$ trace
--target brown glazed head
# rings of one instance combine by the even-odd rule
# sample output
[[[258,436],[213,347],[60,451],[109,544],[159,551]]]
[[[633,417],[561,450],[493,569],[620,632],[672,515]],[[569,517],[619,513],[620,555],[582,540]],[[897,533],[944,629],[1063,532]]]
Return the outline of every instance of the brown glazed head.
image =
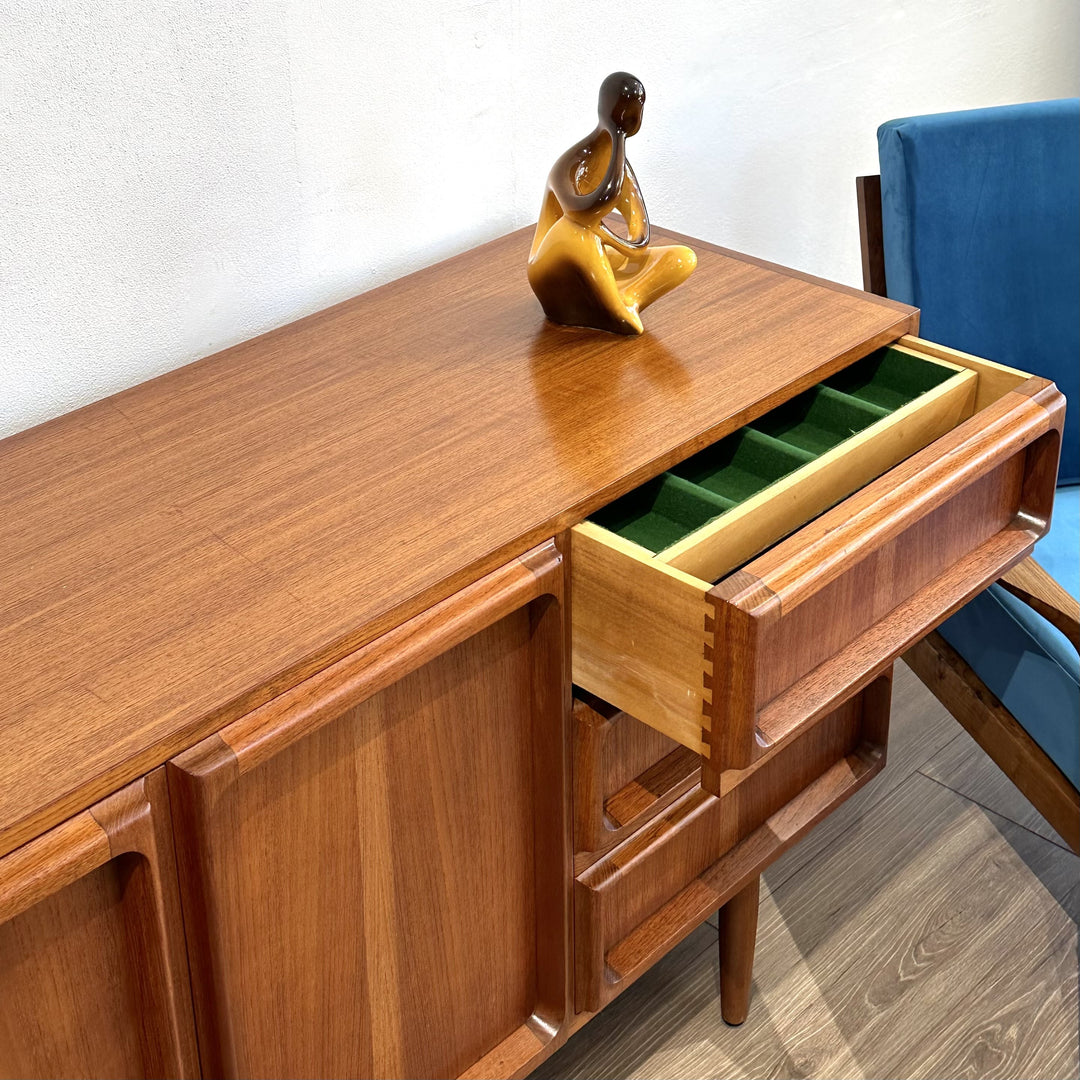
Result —
[[[643,83],[628,72],[613,72],[604,79],[600,89],[598,105],[598,112],[601,122],[605,126],[613,124],[616,129],[623,132],[628,136],[634,135],[640,129],[645,98]]]

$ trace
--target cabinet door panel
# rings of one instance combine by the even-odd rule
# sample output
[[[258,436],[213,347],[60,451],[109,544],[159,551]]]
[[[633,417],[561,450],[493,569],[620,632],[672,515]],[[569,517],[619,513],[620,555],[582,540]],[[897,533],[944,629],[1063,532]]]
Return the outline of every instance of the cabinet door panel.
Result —
[[[508,1051],[534,1056],[562,1025],[567,1007],[568,833],[566,802],[566,688],[561,558],[552,544],[473,586],[178,758],[169,767],[174,812],[183,823],[178,844],[204,1070],[210,1075],[456,1075],[490,1054],[510,1070],[521,1066]]]
[[[198,1076],[198,1069],[163,770],[156,771],[0,860],[0,1077],[95,1077]]]

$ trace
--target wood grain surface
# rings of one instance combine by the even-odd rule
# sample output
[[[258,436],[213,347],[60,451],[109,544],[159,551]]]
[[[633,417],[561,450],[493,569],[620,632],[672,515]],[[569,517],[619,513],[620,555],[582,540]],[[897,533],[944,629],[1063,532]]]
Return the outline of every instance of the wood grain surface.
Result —
[[[480,1066],[508,1076],[530,1063],[561,1030],[569,1008],[569,695],[562,556],[551,542],[445,601],[438,621],[423,614],[401,628],[392,683],[378,679],[381,640],[272,705],[225,728],[168,763],[203,1072],[209,1076],[455,1076]]]
[[[663,552],[662,561],[712,584],[768,547],[955,427],[972,415],[979,377],[970,370],[958,369],[956,377],[921,395],[865,429],[850,436],[799,469],[762,489]]]
[[[1050,519],[1064,400],[1049,381],[907,337],[901,351],[943,362],[957,374],[936,389],[955,396],[925,394],[848,442],[764,490],[657,555],[592,520],[574,527],[574,682],[708,759],[702,774],[702,786],[715,792],[724,768],[746,768],[765,747],[783,740],[857,690],[956,608],[1028,553]],[[716,555],[744,558],[766,548],[737,570]],[[907,425],[924,412],[935,417],[928,428]],[[721,543],[729,517],[736,541]],[[972,400],[984,403],[978,415],[971,416]],[[756,533],[755,515],[764,522],[764,533]]]
[[[856,177],[857,203],[862,261],[863,287],[866,291],[882,296],[887,294],[883,240],[881,190],[880,174]]]
[[[573,756],[574,874],[577,875],[699,782],[700,762],[698,755],[633,717],[592,696],[583,694],[584,701],[575,699],[573,709],[574,751]]]
[[[659,561],[645,549],[590,521],[572,530],[573,659],[572,668],[575,683],[655,728],[667,737],[702,755],[709,751],[702,735],[703,705],[707,699],[705,676],[712,673],[706,654],[706,624],[713,612],[706,601],[707,584]]]
[[[631,340],[548,325],[524,279],[530,231],[522,231],[0,442],[0,663],[5,751],[0,758],[0,852],[10,850],[592,511],[599,506],[874,348],[918,327],[913,309],[696,242],[700,265],[690,281],[656,310],[645,335]]]
[[[722,1016],[727,1024],[740,1025],[745,1021],[749,1008],[759,910],[760,876],[756,875],[718,911],[719,949],[719,974]]]
[[[961,731],[943,748],[923,765],[920,770],[923,774],[944,784],[981,806],[1066,849],[1067,844],[1044,817],[967,731]]]
[[[580,875],[575,885],[576,995],[578,1009],[598,1010],[776,857],[882,768],[887,737],[891,677],[885,676],[781,749],[760,759],[751,769],[725,771],[719,798],[697,787]]]
[[[904,655],[907,662],[956,719],[971,735],[1073,850],[1080,854],[1080,794],[1070,780],[941,634],[934,632],[918,643]]]
[[[1075,649],[1080,649],[1080,602],[1070,594],[1032,558],[1028,558],[1014,567],[1000,579],[1000,584],[1008,591],[1022,600],[1064,634],[1070,641]]]
[[[894,676],[887,765],[871,784],[865,786],[821,823],[804,839],[783,855],[768,870],[768,880],[773,888],[815,858],[858,819],[871,815],[874,807],[916,771],[923,769],[959,736],[955,722],[944,722],[941,708],[931,693],[904,662],[894,664]]]
[[[898,341],[901,347],[961,366],[976,372],[979,377],[974,405],[974,409],[977,413],[999,399],[1011,390],[1017,389],[1031,377],[1029,373],[912,335],[906,335]]]

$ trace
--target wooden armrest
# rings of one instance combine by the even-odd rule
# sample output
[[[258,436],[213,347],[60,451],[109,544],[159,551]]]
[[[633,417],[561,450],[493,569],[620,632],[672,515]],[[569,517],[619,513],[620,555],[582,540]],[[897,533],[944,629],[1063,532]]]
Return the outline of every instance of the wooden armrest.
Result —
[[[1080,603],[1074,598],[1033,559],[1029,557],[1000,578],[1000,584],[1011,593],[1026,603],[1035,611],[1066,635],[1075,649],[1080,650]]]

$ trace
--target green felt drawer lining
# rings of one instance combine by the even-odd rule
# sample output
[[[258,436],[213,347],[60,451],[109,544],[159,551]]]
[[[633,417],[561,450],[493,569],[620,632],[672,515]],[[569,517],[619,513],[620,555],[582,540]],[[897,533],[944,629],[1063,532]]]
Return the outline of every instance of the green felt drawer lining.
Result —
[[[592,520],[606,529],[654,551],[662,550],[736,505],[736,501],[722,496],[672,473],[665,473],[597,512]]]
[[[765,487],[814,459],[815,455],[747,426],[676,467],[672,472],[710,491],[730,499],[736,504],[750,497]]]
[[[889,411],[823,385],[818,385],[761,417],[753,426],[793,445],[820,455],[887,415]]]
[[[953,376],[952,369],[887,346],[773,410],[592,515],[597,524],[656,553],[665,550],[710,521]]]
[[[955,373],[943,365],[929,363],[899,349],[887,348],[877,352],[826,380],[824,384],[847,394],[893,411],[946,381]]]

